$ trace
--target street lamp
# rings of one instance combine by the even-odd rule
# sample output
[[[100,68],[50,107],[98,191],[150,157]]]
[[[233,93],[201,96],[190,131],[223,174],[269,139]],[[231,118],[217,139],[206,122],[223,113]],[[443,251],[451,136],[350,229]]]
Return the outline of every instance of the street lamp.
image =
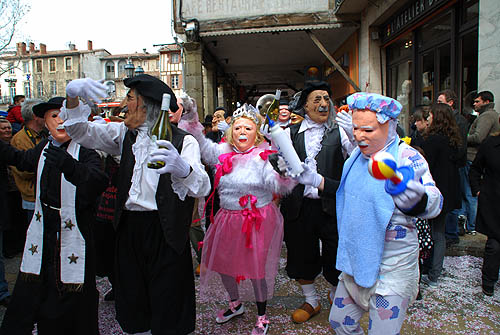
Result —
[[[131,78],[134,74],[135,67],[134,66],[130,60],[131,59],[129,59],[127,64],[124,67],[126,74],[127,78]]]
[[[135,75],[145,74],[144,73],[144,69],[139,65],[135,70]]]

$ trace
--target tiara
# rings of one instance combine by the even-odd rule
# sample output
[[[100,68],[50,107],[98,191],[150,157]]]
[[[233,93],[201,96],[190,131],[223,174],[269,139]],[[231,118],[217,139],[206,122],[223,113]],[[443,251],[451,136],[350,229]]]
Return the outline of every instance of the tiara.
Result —
[[[245,103],[244,105],[234,111],[233,116],[233,121],[237,118],[245,116],[245,117],[249,118],[255,122],[257,124],[259,123],[258,112],[258,110],[253,106]]]

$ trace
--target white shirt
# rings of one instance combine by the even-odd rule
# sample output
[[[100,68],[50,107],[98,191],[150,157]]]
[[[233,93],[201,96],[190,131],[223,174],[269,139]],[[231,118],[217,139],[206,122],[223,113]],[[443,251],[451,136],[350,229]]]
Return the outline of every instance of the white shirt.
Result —
[[[123,140],[128,129],[124,123],[116,123],[98,124],[87,121],[90,110],[88,106],[80,104],[75,109],[66,109],[64,103],[59,116],[65,121],[63,125],[71,138],[85,147],[104,151],[112,155],[119,155],[122,151]],[[133,169],[132,182],[125,206],[126,210],[141,211],[147,211],[158,210],[155,197],[160,175],[154,170],[147,167],[148,158],[151,152],[156,149],[156,144],[151,141],[148,135],[146,125],[138,127],[136,142],[131,146],[135,157],[135,164]],[[195,138],[190,135],[185,135],[180,156],[192,167],[192,172],[185,178],[171,177],[173,190],[182,201],[187,195],[193,197],[204,197],[210,192],[210,184],[208,176],[201,162],[199,146]]]
[[[312,121],[307,114],[300,126],[298,133],[305,132],[304,137],[306,153],[307,158],[305,162],[311,170],[317,172],[316,156],[320,151],[322,147],[321,141],[322,141],[326,128],[325,123],[320,124]],[[346,158],[355,149],[356,145],[350,142],[348,137],[344,130],[339,126],[343,157]],[[318,189],[307,184],[304,189],[304,197],[315,199],[319,199]]]

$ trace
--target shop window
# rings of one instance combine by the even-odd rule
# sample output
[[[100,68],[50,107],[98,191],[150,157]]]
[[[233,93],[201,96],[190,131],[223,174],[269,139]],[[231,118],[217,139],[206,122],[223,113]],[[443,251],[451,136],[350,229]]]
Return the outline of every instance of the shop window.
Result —
[[[387,49],[387,61],[389,64],[400,59],[407,58],[412,58],[413,43],[412,34],[410,33],[400,38],[389,46]]]
[[[462,9],[463,7],[462,14],[462,24],[477,20],[479,16],[479,1],[477,0],[465,0]]]
[[[439,85],[438,92],[446,89],[452,89],[451,78],[451,53],[450,44],[446,44],[438,49],[439,55]]]
[[[466,34],[460,39],[461,49],[461,93],[462,99],[461,110],[464,115],[469,115],[472,111],[472,103],[475,97],[477,91],[478,81],[478,61],[477,57],[478,53],[478,31],[476,30]]]
[[[444,16],[439,16],[434,18],[429,22],[427,24],[423,25],[420,31],[419,43],[419,47],[422,47],[426,45],[439,43],[442,39],[449,38],[451,35],[452,27],[451,12],[447,12]]]
[[[434,79],[435,75],[434,68],[434,58],[435,54],[434,49],[433,51],[426,53],[422,57],[422,70],[421,81],[422,93],[420,103],[424,105],[430,105],[434,100]]]

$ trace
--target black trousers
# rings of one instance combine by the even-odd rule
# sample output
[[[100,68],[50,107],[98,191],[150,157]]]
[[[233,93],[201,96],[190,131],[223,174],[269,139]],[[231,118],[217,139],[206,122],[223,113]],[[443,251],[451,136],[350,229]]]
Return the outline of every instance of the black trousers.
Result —
[[[13,292],[11,300],[4,317],[0,331],[0,335],[31,335],[36,322],[39,335],[98,335],[98,293],[95,282],[95,261],[93,241],[91,232],[83,228],[80,229],[86,241],[85,270],[85,280],[82,290],[78,292],[70,291],[60,282],[60,275],[59,266],[60,258],[58,246],[56,227],[60,227],[60,218],[58,212],[44,208],[45,221],[49,220],[52,225],[44,222],[44,232],[42,266],[40,276],[25,278],[26,274],[19,273]]]
[[[114,284],[117,319],[123,330],[128,333],[144,332],[150,330],[155,335],[185,335],[195,330],[195,292],[191,253],[188,239],[183,251],[180,255],[166,243],[157,211],[149,212],[123,211],[116,237],[116,279]]]
[[[107,277],[112,286],[114,281],[115,241],[115,232],[112,223],[108,223],[97,221],[94,226],[94,230],[96,253],[96,274],[101,277]]]
[[[484,258],[482,270],[482,280],[483,286],[493,288],[499,277],[500,261],[500,241],[490,237],[489,236],[485,245]]]
[[[325,213],[322,209],[322,204],[320,199],[314,199],[304,198],[302,204],[299,216],[296,220],[290,220],[285,222],[284,229],[285,240],[288,253],[286,270],[289,277],[295,279],[313,280],[322,272],[326,280],[334,286],[338,285],[338,277],[341,273],[336,268],[336,261],[338,242],[338,233],[337,229],[336,218]],[[320,249],[320,240],[321,242],[321,252]]]

